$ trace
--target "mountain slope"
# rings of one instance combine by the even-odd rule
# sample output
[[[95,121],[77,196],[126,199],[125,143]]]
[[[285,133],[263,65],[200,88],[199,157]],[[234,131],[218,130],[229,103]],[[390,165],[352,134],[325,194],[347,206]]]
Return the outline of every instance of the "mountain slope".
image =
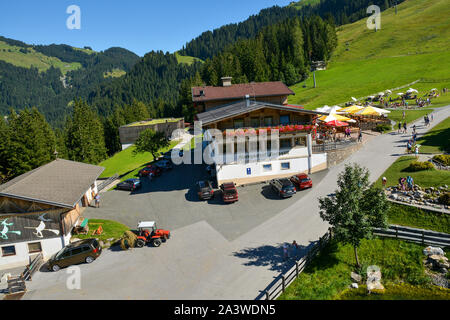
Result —
[[[310,109],[349,101],[352,96],[361,97],[376,93],[384,90],[401,86],[422,78],[434,83],[417,83],[414,88],[428,90],[435,87],[440,88],[450,85],[450,22],[448,18],[450,11],[448,4],[445,0],[408,0],[398,6],[397,16],[393,7],[382,13],[381,20],[381,30],[375,32],[367,28],[365,19],[340,27],[338,33],[339,44],[329,66],[328,70],[316,72],[318,87],[314,89],[312,78],[291,87],[297,94],[289,99],[290,103],[302,104]]]
[[[123,75],[130,70],[139,59],[137,55],[125,49],[119,48],[111,48],[102,52],[94,52],[88,48],[80,49],[65,45],[30,45],[16,40],[0,37],[0,114],[7,114],[11,108],[18,110],[28,107],[36,106],[46,117],[48,121],[55,125],[60,125],[70,110],[67,105],[76,97],[82,97],[86,99],[92,88],[100,84],[112,81],[112,77]]]

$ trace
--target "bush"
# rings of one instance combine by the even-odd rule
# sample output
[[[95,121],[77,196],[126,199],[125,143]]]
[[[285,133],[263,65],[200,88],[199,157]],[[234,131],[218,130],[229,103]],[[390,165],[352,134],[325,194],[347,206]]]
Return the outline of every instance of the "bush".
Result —
[[[433,164],[432,163],[427,161],[425,162],[414,161],[409,165],[408,170],[410,172],[422,171],[427,170],[433,170],[434,168]]]
[[[120,242],[120,247],[121,245],[122,250],[127,250],[131,248],[134,248],[136,244],[137,238],[136,234],[133,232],[128,230],[128,231],[125,232]]]
[[[375,129],[375,131],[383,133],[383,132],[387,132],[392,130],[392,126],[387,124],[378,124]]]
[[[434,160],[446,166],[450,166],[450,155],[436,155],[438,156],[434,156],[433,159]]]
[[[448,193],[445,193],[438,198],[439,203],[445,205],[450,206],[450,192],[446,192]]]

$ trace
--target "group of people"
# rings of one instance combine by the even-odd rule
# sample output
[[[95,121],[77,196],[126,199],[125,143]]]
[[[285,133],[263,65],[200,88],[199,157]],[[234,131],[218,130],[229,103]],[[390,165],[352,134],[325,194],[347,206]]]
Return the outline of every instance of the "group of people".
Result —
[[[407,123],[406,121],[402,124],[401,120],[398,124],[398,133],[407,133]]]
[[[417,136],[415,133],[413,136],[413,139],[410,139],[407,144],[407,153],[414,153],[417,159],[418,159],[419,155],[419,146],[415,143],[416,141]]]
[[[430,116],[428,114],[424,116],[424,120],[426,128],[427,127],[429,127],[431,122],[434,120],[434,117],[432,113]]]
[[[291,257],[290,251],[292,250],[294,251],[294,255],[297,256],[299,252],[300,247],[299,246],[295,239],[291,245],[286,244],[283,244],[283,257],[285,261]]]
[[[425,100],[421,98],[416,99],[416,103],[418,107],[422,107],[429,106],[431,103],[431,101],[429,97]]]
[[[414,185],[414,181],[412,177],[410,176],[409,176],[405,178],[404,177],[400,177],[399,180],[399,188],[403,191],[413,190]]]

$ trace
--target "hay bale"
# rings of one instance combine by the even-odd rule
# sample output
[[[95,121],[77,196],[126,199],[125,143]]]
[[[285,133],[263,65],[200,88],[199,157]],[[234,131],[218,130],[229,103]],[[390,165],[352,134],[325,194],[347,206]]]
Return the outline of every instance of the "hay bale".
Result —
[[[120,241],[120,246],[122,249],[123,250],[127,250],[131,248],[134,248],[136,244],[137,238],[136,234],[133,232],[128,230],[127,232],[126,230]]]

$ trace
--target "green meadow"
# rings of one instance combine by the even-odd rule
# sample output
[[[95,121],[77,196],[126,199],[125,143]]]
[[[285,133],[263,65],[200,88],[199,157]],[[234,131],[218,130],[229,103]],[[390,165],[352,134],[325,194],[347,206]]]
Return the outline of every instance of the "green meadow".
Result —
[[[349,101],[353,97],[360,98],[405,85],[420,79],[425,81],[414,84],[414,88],[420,91],[420,95],[427,93],[433,88],[450,87],[450,18],[450,9],[447,2],[443,0],[408,0],[398,6],[398,15],[392,7],[383,12],[381,18],[381,29],[377,32],[368,29],[366,25],[366,19],[347,25],[338,28],[338,35],[339,43],[327,70],[316,72],[317,88],[313,88],[313,81],[312,77],[291,87],[296,95],[289,98],[289,103],[304,105],[308,110],[327,105],[339,104]],[[450,100],[449,94],[432,102],[443,105]],[[395,93],[402,91],[398,89]]]

